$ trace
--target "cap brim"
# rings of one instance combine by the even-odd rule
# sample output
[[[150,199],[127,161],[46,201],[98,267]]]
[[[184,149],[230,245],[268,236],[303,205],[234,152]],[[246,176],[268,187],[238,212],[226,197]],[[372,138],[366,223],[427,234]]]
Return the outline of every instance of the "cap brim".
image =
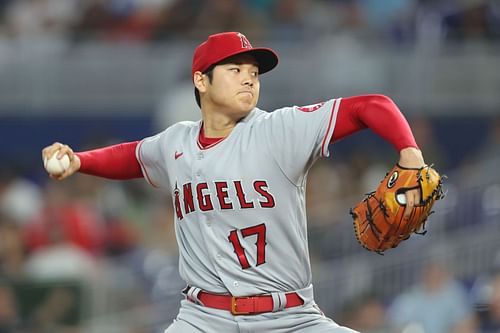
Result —
[[[256,60],[258,64],[259,70],[259,74],[265,73],[271,70],[278,65],[278,56],[275,51],[269,48],[254,48],[249,50],[243,50],[236,52],[230,54],[221,59],[216,61],[215,64],[216,64],[236,55],[243,54],[249,54],[253,56]]]
[[[268,48],[255,48],[246,52],[241,53],[248,53],[254,56],[258,63],[259,67],[259,74],[266,73],[274,68],[278,65],[279,59],[276,53],[272,49]]]

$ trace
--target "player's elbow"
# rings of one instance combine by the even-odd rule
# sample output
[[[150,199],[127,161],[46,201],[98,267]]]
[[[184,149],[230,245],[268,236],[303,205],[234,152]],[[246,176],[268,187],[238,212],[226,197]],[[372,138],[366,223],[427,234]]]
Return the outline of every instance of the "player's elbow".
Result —
[[[394,101],[388,96],[381,94],[371,94],[373,95],[368,95],[366,100],[367,106],[368,109],[382,111],[386,110],[387,111],[391,111],[398,110],[398,108]]]
[[[380,105],[389,104],[395,104],[393,100],[388,96],[383,94],[373,94],[366,96],[368,97],[367,102],[370,104]]]

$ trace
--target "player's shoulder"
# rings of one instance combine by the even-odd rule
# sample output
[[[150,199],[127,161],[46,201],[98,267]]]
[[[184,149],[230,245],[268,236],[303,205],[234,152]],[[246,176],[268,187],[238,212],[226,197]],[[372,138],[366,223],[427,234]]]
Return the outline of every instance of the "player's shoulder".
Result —
[[[283,107],[275,109],[271,111],[264,110],[257,108],[255,108],[252,112],[252,113],[244,120],[249,122],[256,121],[264,121],[270,119],[276,114],[282,112],[286,112],[294,110],[294,106],[286,106],[288,107]]]
[[[179,136],[183,134],[191,133],[193,131],[198,131],[200,125],[200,121],[182,121],[174,124],[170,126],[165,130],[163,132],[165,136],[169,136],[173,135],[175,136]]]
[[[162,131],[155,134],[150,137],[144,139],[143,141],[148,142],[159,141],[163,142],[167,140],[170,142],[174,139],[184,138],[185,137],[193,132],[197,132],[199,128],[200,121],[181,121],[170,126]]]
[[[298,105],[286,106],[275,109],[272,111],[267,111],[261,110],[256,108],[255,116],[255,120],[259,121],[270,120],[274,118],[281,117],[286,117],[294,114],[295,113],[300,113],[311,114],[316,111],[327,110],[331,109],[336,100],[341,100],[339,99],[330,99],[328,100],[307,105]]]
[[[199,126],[200,122],[201,121],[181,121],[174,124],[167,128],[167,130],[171,130],[174,131],[179,130],[183,130],[195,128]]]
[[[270,113],[271,112],[267,111],[255,107],[243,120],[244,121],[242,122],[251,123],[257,120],[261,119]]]

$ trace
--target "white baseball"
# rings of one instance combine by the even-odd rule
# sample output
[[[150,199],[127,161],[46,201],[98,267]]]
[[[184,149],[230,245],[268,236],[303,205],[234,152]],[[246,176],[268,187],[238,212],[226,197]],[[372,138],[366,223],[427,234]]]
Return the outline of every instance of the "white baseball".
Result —
[[[406,204],[406,195],[403,193],[399,193],[401,194],[397,194],[396,199],[399,204],[404,205]]]
[[[55,152],[49,159],[45,158],[44,161],[44,165],[47,172],[51,174],[56,176],[62,174],[70,165],[70,161],[68,155],[66,154],[60,159],[57,158],[57,156],[58,152]]]

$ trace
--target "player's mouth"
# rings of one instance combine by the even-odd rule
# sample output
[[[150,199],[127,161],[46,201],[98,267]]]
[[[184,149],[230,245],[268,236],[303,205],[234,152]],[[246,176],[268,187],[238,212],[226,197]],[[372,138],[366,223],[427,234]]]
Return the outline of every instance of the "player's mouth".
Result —
[[[249,95],[253,96],[253,92],[248,90],[243,90],[245,91],[239,91],[238,94],[251,94]]]

